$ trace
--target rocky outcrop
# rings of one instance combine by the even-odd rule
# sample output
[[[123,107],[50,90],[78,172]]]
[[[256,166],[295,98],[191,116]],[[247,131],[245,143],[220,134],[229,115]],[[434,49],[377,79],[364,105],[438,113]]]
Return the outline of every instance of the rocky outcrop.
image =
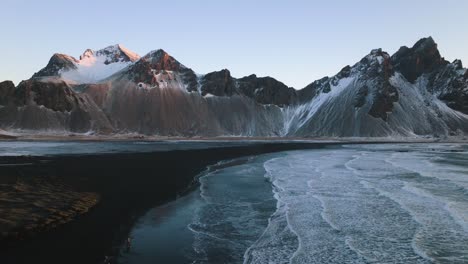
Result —
[[[295,89],[287,86],[271,77],[258,77],[255,75],[251,75],[246,77],[238,79],[237,82],[240,92],[248,97],[252,98],[257,102],[261,104],[271,104],[276,105],[282,107],[294,104],[297,100],[297,94]]]
[[[386,121],[389,115],[393,110],[393,104],[398,101],[399,95],[397,90],[389,81],[390,77],[394,75],[394,70],[390,60],[390,56],[385,52],[380,49],[371,51],[371,56],[376,56],[378,64],[374,62],[368,57],[366,57],[361,61],[364,72],[361,77],[367,80],[371,80],[371,82],[380,84],[379,89],[370,89],[373,101],[368,113],[373,117],[380,118]],[[367,92],[360,94],[363,90],[359,88],[359,91],[355,98],[356,101],[364,101],[364,98],[368,96]],[[368,85],[363,85],[364,91],[369,91]],[[355,106],[359,107],[359,104]]]
[[[120,80],[129,80],[137,83],[139,88],[161,88],[178,86],[178,88],[190,92],[200,92],[202,96],[208,95],[221,96],[225,96],[242,95],[252,99],[261,104],[273,104],[279,106],[284,106],[293,104],[296,99],[296,94],[295,90],[270,77],[264,77],[260,78],[254,75],[238,79],[234,78],[227,69],[206,74],[198,78],[192,69],[186,67],[162,50],[157,50],[151,52],[129,67],[124,71],[112,76],[111,79]]]
[[[2,128],[19,129],[70,131],[77,132],[84,132],[93,131],[101,133],[110,133],[113,129],[107,118],[99,107],[85,94],[77,93],[69,84],[62,80],[58,79],[44,79],[34,78],[29,80],[21,82],[15,89],[13,94],[8,97],[8,104],[0,109],[0,123]]]
[[[371,116],[385,120],[392,111],[394,103],[398,101],[398,91],[390,84],[389,79],[395,73],[388,53],[384,52],[380,49],[376,49],[371,51],[369,55],[361,59],[360,62],[352,66],[346,66],[338,73],[332,77],[325,77],[310,84],[298,92],[300,102],[307,103],[320,94],[326,94],[331,92],[332,88],[337,86],[341,80],[352,77],[361,84],[355,88],[357,92],[353,95],[352,104],[355,108],[362,108],[366,103],[370,106],[367,113]]]
[[[448,106],[453,109],[463,113],[468,114],[468,79],[467,70],[462,67],[462,62],[458,59],[453,62],[442,66],[436,71],[429,74],[427,83],[428,91],[435,95]]]
[[[335,84],[340,80],[349,77],[351,70],[351,66],[347,65],[334,76],[330,78],[327,76],[313,82],[297,92],[298,96],[299,103],[304,103],[308,102],[318,94],[321,93],[327,93],[331,91],[331,84],[337,85]]]
[[[4,82],[0,82],[0,105],[6,105],[12,102],[12,99],[14,95],[15,90],[15,86],[13,82],[11,81],[2,81]]]
[[[43,81],[36,79],[32,79],[30,80],[21,82],[16,89],[15,94],[16,105],[21,106],[31,104],[39,105],[52,110],[61,112],[70,111],[84,100],[76,95],[71,88],[66,82],[60,80],[54,81]]]
[[[181,82],[187,87],[183,87],[188,91],[197,91],[198,85],[196,74],[191,69],[186,67],[179,62],[160,48],[159,50],[153,51],[149,53],[136,62],[117,74],[111,77],[111,79],[124,80],[130,80],[136,83],[140,83],[145,86],[154,87],[158,87],[162,86],[160,82],[171,81]],[[168,72],[173,72],[177,73],[177,76],[173,75],[171,77],[159,78],[161,74],[167,75]]]
[[[266,105],[270,104],[282,107],[293,104],[296,102],[297,97],[296,90],[287,86],[271,77],[258,77],[254,74],[239,79],[233,78],[228,69],[222,69],[224,70],[209,73],[203,76],[200,81],[200,90],[203,95],[211,94],[217,96],[231,96],[235,94],[242,95],[252,99],[256,102],[260,104]]]
[[[209,73],[203,76],[200,81],[201,85],[201,92],[203,96],[209,94],[217,96],[231,96],[238,93],[235,82],[230,73],[227,69],[222,69],[224,70]]]
[[[429,73],[449,63],[442,58],[432,37],[420,39],[411,49],[405,46],[402,47],[391,57],[392,63],[396,71],[400,72],[409,82],[413,82],[424,73]]]
[[[459,59],[451,63],[442,58],[438,50],[437,45],[431,37],[420,39],[412,48],[402,47],[392,57],[392,63],[396,71],[400,72],[408,81],[414,83],[420,76],[426,76],[427,80],[427,90],[436,96],[444,102],[452,109],[468,114],[468,84],[466,70],[462,68],[462,63]]]
[[[78,63],[78,60],[70,56],[63,54],[62,54],[57,53],[52,56],[47,65],[47,66],[36,73],[32,76],[33,78],[51,76],[59,76],[61,71],[64,71],[77,69],[76,63]]]

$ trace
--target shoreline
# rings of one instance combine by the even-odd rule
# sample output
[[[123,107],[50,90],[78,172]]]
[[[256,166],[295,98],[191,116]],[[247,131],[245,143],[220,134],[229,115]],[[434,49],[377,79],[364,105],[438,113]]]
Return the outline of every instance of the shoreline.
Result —
[[[350,144],[445,143],[460,143],[458,142],[387,142],[291,141],[233,141],[237,144],[222,144],[234,140],[216,141],[220,144],[209,144],[204,148],[199,148],[199,141],[176,141],[189,148],[168,150],[161,149],[150,152],[128,152],[81,154],[71,154],[11,156],[0,156],[0,183],[6,180],[15,183],[20,179],[40,176],[43,181],[54,186],[66,186],[48,192],[53,200],[60,196],[63,202],[63,190],[73,198],[83,198],[79,194],[91,196],[79,213],[72,212],[66,213],[66,208],[77,208],[71,203],[55,215],[64,216],[49,227],[42,225],[28,229],[24,232],[19,232],[11,239],[0,239],[0,254],[4,264],[16,264],[36,262],[61,263],[65,260],[69,263],[99,263],[105,255],[115,255],[136,219],[153,207],[165,204],[187,194],[197,186],[197,176],[220,161],[288,150],[313,149]],[[167,141],[148,141],[152,147]],[[33,196],[35,202],[41,202],[42,196]],[[0,209],[4,208],[4,200],[0,198]],[[202,140],[202,145],[213,140]],[[0,226],[3,212],[0,210]],[[23,198],[18,193],[14,198]],[[93,196],[96,202],[89,202]],[[44,186],[38,185],[35,190]]]
[[[195,142],[199,141],[203,142],[226,141],[269,142],[316,142],[329,143],[327,142],[354,143],[362,144],[365,143],[440,143],[461,143],[468,142],[468,136],[455,136],[441,137],[425,135],[413,136],[404,137],[406,136],[368,137],[327,137],[323,136],[311,137],[268,136],[215,136],[211,137],[201,136],[188,137],[178,136],[168,136],[148,135],[133,133],[111,134],[99,134],[63,133],[62,134],[46,133],[42,134],[38,133],[10,132],[0,129],[0,142],[29,141],[35,141],[39,142],[44,141],[67,142],[73,141],[80,142],[100,142],[104,141],[109,142],[132,141],[165,142]]]
[[[35,156],[0,157],[3,165],[10,162],[13,166],[0,166],[0,179],[16,171],[19,177],[36,177],[40,173],[47,182],[56,181],[68,187],[70,193],[94,194],[101,198],[98,203],[87,208],[81,216],[74,215],[66,221],[50,228],[42,226],[39,230],[31,228],[24,232],[18,232],[14,239],[2,240],[0,252],[4,259],[3,263],[26,263],[47,261],[47,263],[61,263],[65,260],[69,263],[97,263],[106,255],[113,255],[116,247],[125,237],[134,220],[148,209],[176,199],[192,184],[196,176],[209,166],[223,160],[287,150],[320,148],[340,143],[302,143],[258,142],[253,144],[203,149],[165,151],[145,153],[129,153],[85,155]],[[62,192],[59,188],[57,192],[50,192],[51,198],[55,198]],[[34,198],[40,200],[40,195]]]

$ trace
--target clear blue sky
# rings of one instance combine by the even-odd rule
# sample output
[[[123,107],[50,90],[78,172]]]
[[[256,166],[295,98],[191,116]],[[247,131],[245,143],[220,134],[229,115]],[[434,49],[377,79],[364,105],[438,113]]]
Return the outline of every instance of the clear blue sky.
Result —
[[[153,0],[113,1],[95,0],[72,1],[2,0],[0,22],[0,48],[3,53],[0,62],[0,80],[10,79],[16,82],[27,78],[46,65],[52,54],[58,52],[78,57],[86,48],[99,49],[112,44],[120,43],[141,55],[155,49],[162,48],[184,64],[198,73],[203,73],[228,68],[236,78],[255,73],[260,76],[271,76],[294,88],[301,88],[316,79],[334,74],[347,64],[354,64],[374,48],[382,48],[392,54],[402,45],[410,46],[421,37],[433,36],[443,56],[450,61],[457,58],[462,59],[468,66],[468,1],[464,0],[398,0],[308,1],[290,0],[286,1],[262,0],[209,1]]]

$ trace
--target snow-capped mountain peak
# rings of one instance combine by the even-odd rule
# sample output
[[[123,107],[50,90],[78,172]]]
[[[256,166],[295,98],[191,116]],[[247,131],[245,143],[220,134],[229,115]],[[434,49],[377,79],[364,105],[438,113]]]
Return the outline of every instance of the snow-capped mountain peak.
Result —
[[[137,83],[139,88],[172,88],[185,91],[196,91],[197,89],[198,83],[196,74],[189,68],[182,64],[162,49],[158,49],[150,52],[128,67],[112,76],[110,79],[129,80]]]
[[[124,62],[134,62],[140,59],[139,55],[127,49],[119,44],[115,45],[109,46],[103,49],[95,51],[90,49],[85,50],[85,51],[80,57],[78,64],[87,65],[91,65],[101,60],[106,66],[113,63]]]
[[[93,55],[95,54],[96,57],[104,56],[106,59],[105,63],[108,64],[115,62],[123,61],[127,61],[134,62],[141,58],[140,57],[139,55],[131,51],[120,44],[116,44],[116,45],[109,46],[103,49],[90,53]],[[88,56],[90,49],[86,50],[83,56]]]
[[[187,68],[173,57],[167,53],[167,52],[162,49],[158,49],[150,52],[144,56],[143,55],[142,59],[151,64],[152,68],[158,70],[165,70],[178,71],[183,68]]]
[[[90,49],[87,49],[80,57],[80,61],[86,59],[86,58],[90,58],[94,57],[94,51]]]
[[[85,50],[78,60],[71,56],[60,54],[56,54],[52,57],[47,66],[37,73],[32,76],[34,77],[40,77],[59,76],[66,80],[78,83],[93,83],[98,82],[114,74],[140,59],[139,55],[129,50],[120,44],[116,44],[96,51],[89,49]]]
[[[59,127],[70,122],[68,128],[72,131],[88,128],[97,130],[128,131],[151,134],[172,135],[248,135],[269,136],[276,135],[299,136],[404,136],[429,135],[441,137],[468,134],[468,72],[459,60],[448,62],[441,56],[433,39],[429,37],[420,40],[411,47],[404,46],[391,56],[381,49],[373,50],[356,63],[344,67],[336,75],[319,79],[300,90],[295,90],[270,77],[259,77],[252,75],[238,79],[233,77],[227,69],[199,75],[178,61],[162,49],[152,51],[140,58],[119,45],[113,45],[97,51],[87,49],[78,59],[62,54],[55,54],[46,67],[33,77],[56,76],[45,80],[35,78],[19,84],[15,91],[9,83],[0,86],[0,101],[17,108],[0,107],[0,117],[6,116],[3,127],[27,128],[39,124],[48,129],[52,119]],[[22,125],[14,121],[29,115],[35,118],[33,123],[28,121]],[[38,110],[45,114],[40,124],[36,120]],[[68,79],[80,83],[91,83],[79,86],[63,81]],[[62,119],[57,119],[57,110],[63,112]],[[69,116],[70,108],[73,114]]]
[[[130,61],[134,62],[140,59],[140,56],[136,53],[128,49],[122,45],[121,44],[117,44],[116,47],[128,57]]]

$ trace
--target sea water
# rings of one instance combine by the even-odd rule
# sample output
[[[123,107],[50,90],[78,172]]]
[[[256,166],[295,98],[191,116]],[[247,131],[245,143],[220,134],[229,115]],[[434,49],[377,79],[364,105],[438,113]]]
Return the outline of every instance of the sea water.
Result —
[[[468,263],[468,146],[457,144],[382,144],[378,145],[351,145],[312,150],[290,151],[251,157],[242,162],[211,169],[200,176],[200,188],[183,199],[154,209],[141,219],[131,233],[135,242],[134,248],[120,258],[120,263],[154,263],[163,259],[167,263]],[[165,239],[169,241],[169,247],[178,251],[167,249],[164,256],[153,253],[166,244]],[[169,206],[171,213],[162,216],[154,213]],[[150,227],[161,231],[152,238]],[[162,234],[169,228],[181,231],[166,233],[166,239]]]

